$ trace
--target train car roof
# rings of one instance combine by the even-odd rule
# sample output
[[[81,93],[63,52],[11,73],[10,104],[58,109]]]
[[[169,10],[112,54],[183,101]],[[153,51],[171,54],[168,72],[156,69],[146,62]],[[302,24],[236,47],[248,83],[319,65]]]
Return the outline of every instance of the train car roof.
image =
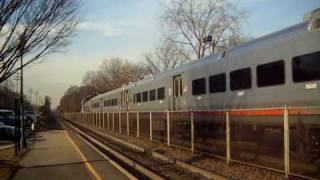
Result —
[[[224,54],[228,57],[230,57],[244,53],[249,50],[269,44],[283,39],[304,31],[308,30],[308,22],[303,22],[276,32],[254,39],[234,47],[205,57],[199,60],[194,60],[189,63],[182,65],[178,67],[158,74],[146,76],[145,78],[136,82],[130,83],[122,87],[96,96],[91,99],[93,100],[98,99],[104,96],[110,95],[115,93],[120,92],[124,89],[129,89],[137,85],[141,85],[145,84],[154,80],[161,79],[166,77],[175,75],[188,70],[191,68],[197,67],[209,62],[222,60],[223,59],[222,55]]]

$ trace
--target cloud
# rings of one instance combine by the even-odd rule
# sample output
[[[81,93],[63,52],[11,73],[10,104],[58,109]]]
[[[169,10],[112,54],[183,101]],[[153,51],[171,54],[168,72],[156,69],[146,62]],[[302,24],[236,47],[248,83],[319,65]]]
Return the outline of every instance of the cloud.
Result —
[[[82,22],[81,24],[80,22],[79,28],[80,30],[93,31],[98,33],[104,36],[105,37],[114,37],[119,35],[118,31],[115,31],[116,28],[115,27],[108,23],[104,23],[86,22]]]

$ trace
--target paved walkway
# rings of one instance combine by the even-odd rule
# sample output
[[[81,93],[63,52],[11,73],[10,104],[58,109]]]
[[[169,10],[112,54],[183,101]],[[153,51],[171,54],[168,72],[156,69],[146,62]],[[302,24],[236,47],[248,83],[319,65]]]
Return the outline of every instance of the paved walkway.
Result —
[[[37,134],[36,141],[28,153],[20,163],[21,168],[13,178],[15,180],[34,180],[41,179],[49,180],[53,179],[64,180],[78,179],[76,180],[99,179],[128,179],[124,175],[106,161],[95,152],[87,147],[86,151],[90,151],[91,154],[96,153],[94,158],[87,158],[86,155],[89,152],[82,152],[82,147],[77,145],[79,140],[73,141],[64,130],[52,130]],[[102,173],[95,170],[97,169],[107,171]]]

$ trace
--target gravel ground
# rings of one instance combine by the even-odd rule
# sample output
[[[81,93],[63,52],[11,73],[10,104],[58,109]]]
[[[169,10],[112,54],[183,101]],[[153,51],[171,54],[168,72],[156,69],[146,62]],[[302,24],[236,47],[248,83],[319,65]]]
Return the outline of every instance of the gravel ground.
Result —
[[[147,152],[137,152],[118,144],[111,141],[106,138],[97,136],[93,133],[89,131],[85,132],[93,136],[104,143],[113,148],[119,151],[132,159],[137,162],[143,165],[152,169],[158,173],[162,175],[167,179],[178,180],[182,179],[185,180],[206,180],[207,178],[199,174],[188,171],[176,165],[162,161],[158,159],[151,157],[151,154]],[[121,136],[117,135],[118,139]],[[140,140],[141,143],[144,140]],[[80,128],[81,130],[81,126],[79,126]],[[150,144],[149,147],[151,146]]]
[[[225,160],[218,158],[213,157],[200,154],[193,154],[189,151],[184,149],[173,147],[169,147],[165,144],[161,144],[157,142],[152,142],[148,139],[142,138],[138,138],[131,136],[127,136],[122,134],[110,132],[102,128],[98,128],[91,126],[92,128],[121,139],[133,144],[137,145],[141,147],[159,152],[165,155],[182,161],[187,162],[196,166],[233,179],[246,179],[250,180],[263,179],[267,180],[271,179],[278,180],[286,179],[284,174],[268,170],[266,170],[254,167],[233,162],[227,164]],[[298,179],[300,178],[294,177],[290,177],[290,179]]]
[[[183,150],[170,147],[162,147],[161,149],[164,153],[166,155],[183,161],[188,162],[198,167],[223,175],[227,176],[233,179],[246,179],[250,180],[263,179],[269,180],[270,179],[278,180],[282,179],[286,179],[283,174],[267,170],[265,170],[237,163],[232,163],[232,162],[228,165],[225,160],[217,158],[209,157],[204,155],[198,154],[193,155],[190,151]]]

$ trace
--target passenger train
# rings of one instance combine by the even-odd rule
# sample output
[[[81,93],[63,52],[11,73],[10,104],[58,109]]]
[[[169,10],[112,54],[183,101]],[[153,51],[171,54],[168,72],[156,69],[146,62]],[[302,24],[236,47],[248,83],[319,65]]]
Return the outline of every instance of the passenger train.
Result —
[[[122,87],[106,93],[98,95],[82,103],[82,112],[132,111],[171,110],[169,111],[192,110],[203,110],[261,108],[280,107],[285,105],[290,106],[320,106],[320,9],[306,15],[303,22],[293,26],[220,52],[168,71],[155,75],[147,77],[139,81],[125,85]]]

